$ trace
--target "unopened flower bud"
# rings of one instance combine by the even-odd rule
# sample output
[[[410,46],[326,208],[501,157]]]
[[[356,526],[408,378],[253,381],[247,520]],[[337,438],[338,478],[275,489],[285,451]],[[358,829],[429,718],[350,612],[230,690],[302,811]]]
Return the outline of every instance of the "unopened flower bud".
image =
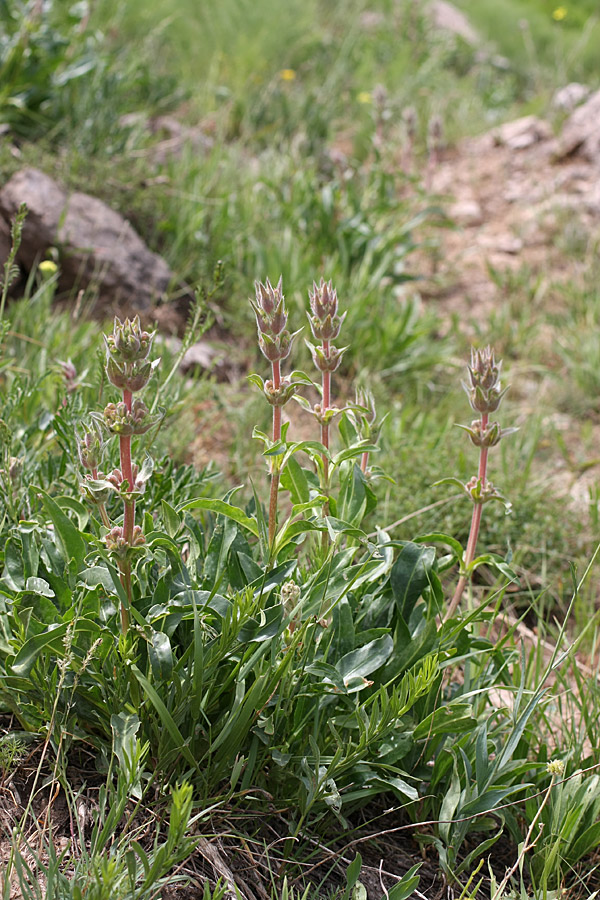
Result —
[[[121,362],[132,362],[136,360],[145,359],[149,354],[154,336],[154,332],[150,333],[142,329],[139,316],[135,316],[134,320],[126,319],[124,323],[116,316],[112,334],[105,337],[108,353]]]
[[[301,588],[293,581],[286,581],[281,588],[281,599],[287,612],[292,610],[297,603],[301,595]]]
[[[59,360],[57,361],[64,379],[66,388],[68,393],[75,391],[78,386],[78,373],[73,363],[70,359],[66,361]]]
[[[80,463],[84,468],[92,470],[97,469],[101,462],[103,442],[101,434],[95,423],[92,427],[86,428],[83,434],[78,441],[78,452]]]
[[[329,352],[327,355],[321,346],[313,346],[310,342],[306,341],[311,353],[314,365],[322,372],[332,372],[336,371],[340,364],[344,353],[347,348],[338,349],[334,347],[329,347]]]
[[[283,407],[294,395],[297,392],[298,386],[290,382],[289,378],[282,378],[279,387],[275,389],[273,381],[269,379],[265,382],[263,392],[268,402],[275,407]]]
[[[9,458],[8,473],[9,478],[13,485],[17,485],[19,482],[22,474],[24,462],[23,457],[13,457],[15,456]]]
[[[132,539],[130,544],[125,538],[122,526],[115,526],[106,534],[104,539],[108,550],[122,559],[126,559],[132,550],[138,550],[144,546],[146,542],[142,531],[140,527],[136,525],[133,528]]]
[[[337,292],[332,286],[332,281],[326,282],[322,278],[318,286],[313,281],[313,289],[309,293],[310,308],[314,317],[322,322],[328,316],[332,317],[336,316],[338,307]]]

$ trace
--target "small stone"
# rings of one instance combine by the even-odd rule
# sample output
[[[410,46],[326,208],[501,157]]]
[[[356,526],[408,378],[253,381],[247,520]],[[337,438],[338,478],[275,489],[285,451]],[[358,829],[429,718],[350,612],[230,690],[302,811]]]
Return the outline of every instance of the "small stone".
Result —
[[[572,82],[557,91],[552,100],[552,105],[555,109],[567,112],[572,111],[589,97],[591,89],[587,86],[577,82]]]
[[[544,121],[535,116],[531,115],[505,123],[497,128],[492,132],[494,141],[498,145],[503,145],[515,150],[522,150],[551,137],[552,133],[550,126]]]
[[[480,238],[478,242],[480,246],[491,249],[500,253],[512,255],[518,254],[523,248],[523,241],[512,235],[507,233],[488,236],[484,236]]]
[[[475,200],[470,200],[466,199],[455,202],[449,209],[449,217],[458,225],[465,227],[475,227],[481,225],[484,219],[482,209],[479,203]]]
[[[205,341],[200,341],[190,346],[184,355],[180,365],[181,371],[185,373],[197,368],[209,370],[213,367],[216,361],[217,351],[212,345]]]
[[[557,159],[562,159],[576,152],[593,162],[600,162],[600,89],[590,96],[584,104],[576,108],[565,122],[562,133],[555,146],[555,155]]]

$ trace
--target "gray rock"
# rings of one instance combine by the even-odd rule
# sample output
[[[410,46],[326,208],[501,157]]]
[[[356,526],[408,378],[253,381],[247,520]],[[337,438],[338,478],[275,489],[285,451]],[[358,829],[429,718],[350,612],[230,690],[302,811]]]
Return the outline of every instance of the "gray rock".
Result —
[[[556,144],[555,155],[559,160],[576,152],[591,161],[600,161],[600,89],[590,96],[586,102],[573,111],[565,123],[561,135]]]
[[[550,126],[544,121],[533,115],[529,115],[503,124],[493,131],[494,142],[498,145],[504,145],[514,150],[520,150],[525,149],[540,141],[549,139],[552,134]]]
[[[587,86],[577,82],[573,82],[556,91],[552,100],[552,106],[556,109],[566,112],[570,112],[578,106],[590,96],[591,89]]]
[[[433,23],[439,30],[448,32],[462,38],[468,44],[475,47],[479,47],[482,43],[481,38],[464,13],[451,3],[446,0],[434,0],[429,7],[429,12]]]
[[[455,202],[449,209],[449,215],[451,219],[461,226],[466,227],[474,227],[483,224],[483,213],[480,205],[475,199],[463,199]]]
[[[92,284],[97,287],[101,302],[122,306],[125,310],[143,312],[150,309],[153,302],[166,292],[173,275],[164,260],[149,249],[127,221],[101,201],[89,195],[77,192],[69,194],[43,172],[35,169],[23,169],[15,174],[0,192],[0,212],[8,222],[23,201],[29,210],[23,231],[23,237],[18,259],[28,269],[52,246],[60,250],[60,289],[85,288]]]

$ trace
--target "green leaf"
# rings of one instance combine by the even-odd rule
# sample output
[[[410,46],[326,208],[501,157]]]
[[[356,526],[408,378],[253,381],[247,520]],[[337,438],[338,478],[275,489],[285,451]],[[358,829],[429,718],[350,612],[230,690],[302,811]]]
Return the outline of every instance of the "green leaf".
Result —
[[[359,682],[366,682],[366,676],[383,666],[392,654],[394,647],[393,641],[390,635],[385,635],[347,654],[335,664],[347,688],[350,683],[358,689]]]
[[[414,733],[415,740],[432,737],[443,734],[459,733],[474,730],[478,723],[472,714],[472,707],[469,703],[457,701],[439,707],[428,716],[418,723]]]
[[[78,573],[83,567],[86,550],[86,545],[79,531],[54,500],[44,492],[40,491],[44,508],[54,524],[55,531],[66,560],[75,562],[75,569]]]
[[[154,707],[162,723],[169,735],[175,747],[192,767],[194,770],[198,770],[198,763],[191,751],[169,711],[155,689],[135,664],[131,666],[131,670],[146,694],[151,703]]]
[[[173,540],[179,532],[183,524],[182,519],[176,511],[163,499],[161,501],[162,515],[167,533]]]
[[[25,587],[25,591],[51,598],[55,597],[55,593],[46,580],[35,576],[31,576],[27,580]]]
[[[364,440],[350,447],[345,448],[333,457],[333,465],[337,466],[343,461],[360,456],[365,452],[373,453],[375,452],[379,452],[379,447],[369,441]]]
[[[343,481],[338,500],[338,507],[339,517],[343,520],[353,525],[358,526],[362,520],[366,510],[367,502],[367,495],[364,476],[359,466],[354,464],[351,470]]]
[[[487,790],[482,796],[475,798],[459,808],[459,817],[473,816],[493,810],[497,806],[507,797],[516,792],[524,788],[531,786],[528,782],[504,788]]]
[[[423,592],[430,584],[429,574],[435,561],[435,549],[411,542],[407,542],[403,547],[392,569],[390,576],[390,582],[395,601],[401,616],[407,623],[416,604]]]
[[[62,623],[30,638],[23,644],[13,661],[11,667],[13,674],[20,676],[25,676],[29,674],[41,652],[47,647],[53,651],[58,652],[64,649],[63,640],[70,623]],[[75,633],[82,631],[87,631],[97,634],[100,630],[97,623],[89,619],[82,618],[77,620],[74,626]]]
[[[148,653],[152,668],[153,678],[157,681],[165,681],[171,677],[173,666],[173,658],[171,644],[168,635],[163,632],[153,631],[151,641],[148,645]]]
[[[247,516],[241,509],[223,501],[214,499],[199,498],[180,505],[177,510],[179,512],[192,509],[202,509],[222,515],[234,521],[252,533],[255,537],[259,536],[256,520]]]
[[[419,875],[416,874],[422,865],[420,863],[415,865],[402,876],[401,880],[388,890],[385,898],[381,900],[409,900],[414,894],[414,892],[418,886],[420,879]]]
[[[300,504],[307,503],[310,498],[310,492],[305,473],[297,460],[291,457],[281,475],[281,487],[290,492],[291,498],[293,504]]]
[[[431,534],[419,535],[413,539],[414,543],[422,544],[439,543],[448,546],[453,550],[457,560],[462,562],[464,552],[462,546],[459,541],[452,537],[443,533],[429,533]]]
[[[106,566],[94,566],[86,569],[80,574],[80,580],[89,587],[94,587],[101,585],[108,594],[117,594],[111,574]]]

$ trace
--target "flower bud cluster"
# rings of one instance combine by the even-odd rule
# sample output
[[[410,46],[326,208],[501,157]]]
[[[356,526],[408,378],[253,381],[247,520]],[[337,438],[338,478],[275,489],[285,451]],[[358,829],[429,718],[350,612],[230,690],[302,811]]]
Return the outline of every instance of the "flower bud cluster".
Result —
[[[366,440],[372,443],[376,443],[378,439],[383,422],[377,420],[375,401],[372,392],[365,388],[357,388],[355,395],[355,402],[356,406],[351,411],[351,415],[361,440]]]
[[[467,367],[469,376],[469,384],[463,384],[473,410],[483,414],[488,414],[496,411],[499,407],[502,399],[508,388],[502,390],[500,381],[501,361],[496,364],[493,350],[489,346],[481,350],[471,349],[471,365]]]
[[[273,381],[270,379],[264,382],[263,391],[265,397],[271,406],[276,407],[283,407],[296,393],[298,389],[298,385],[291,382],[288,377],[282,377],[280,381],[280,385],[276,388]]]
[[[78,373],[73,363],[70,359],[66,361],[58,360],[58,364],[60,368],[60,371],[63,377],[67,393],[73,393],[79,386]]]
[[[146,386],[157,363],[148,360],[155,334],[143,330],[138,315],[133,320],[127,319],[123,323],[115,316],[113,331],[111,335],[105,336],[105,342],[107,353],[107,362],[106,369],[107,375],[112,384],[118,388],[133,393],[141,390]]]
[[[264,356],[272,363],[285,359],[290,353],[295,334],[291,334],[287,328],[288,315],[282,290],[282,277],[274,288],[267,277],[265,285],[259,281],[255,282],[255,300],[250,301],[256,317],[259,346]]]
[[[313,346],[310,342],[306,341],[311,353],[315,366],[322,372],[333,372],[338,368],[346,348],[339,349],[329,346],[329,342],[337,338],[347,313],[338,316],[338,303],[337,292],[332,286],[331,281],[327,282],[321,279],[319,285],[313,282],[313,290],[308,292],[311,312],[307,314],[314,339],[321,341],[321,346]]]
[[[140,550],[146,543],[145,538],[140,527],[135,525],[133,529],[133,535],[131,543],[127,542],[124,536],[122,526],[114,526],[104,537],[107,549],[121,559],[126,559],[131,550]]]
[[[475,446],[488,448],[497,445],[502,437],[508,433],[515,430],[511,429],[502,430],[498,422],[491,422],[483,427],[480,419],[472,421],[470,426],[458,426],[468,433],[471,440]]]
[[[330,347],[327,354],[322,346],[315,346],[306,340],[307,345],[310,350],[314,365],[322,372],[332,372],[336,371],[340,364],[343,354],[347,348],[338,349],[334,347]]]
[[[140,435],[145,433],[155,424],[159,421],[159,417],[151,416],[147,407],[140,399],[135,399],[130,411],[123,400],[116,403],[110,403],[105,407],[103,415],[104,423],[109,431],[122,437],[134,435]]]
[[[464,486],[464,490],[473,502],[479,504],[483,504],[492,500],[504,500],[504,497],[492,483],[486,479],[485,481],[477,476],[473,476]]]
[[[101,462],[104,441],[98,425],[94,421],[91,426],[84,426],[84,431],[82,436],[78,440],[78,455],[82,467],[92,471],[97,470]]]

